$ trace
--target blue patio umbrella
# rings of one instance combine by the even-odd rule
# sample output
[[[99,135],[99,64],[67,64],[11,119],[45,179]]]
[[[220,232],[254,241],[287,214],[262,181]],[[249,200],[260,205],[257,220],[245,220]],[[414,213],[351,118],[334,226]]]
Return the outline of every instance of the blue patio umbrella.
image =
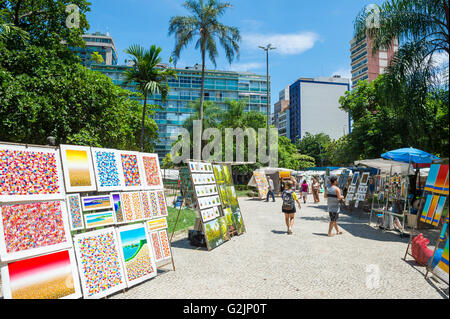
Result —
[[[412,163],[425,163],[429,164],[432,163],[432,160],[438,160],[439,157],[417,149],[413,148],[403,148],[401,149],[393,150],[385,153],[380,156],[383,158],[401,162]]]

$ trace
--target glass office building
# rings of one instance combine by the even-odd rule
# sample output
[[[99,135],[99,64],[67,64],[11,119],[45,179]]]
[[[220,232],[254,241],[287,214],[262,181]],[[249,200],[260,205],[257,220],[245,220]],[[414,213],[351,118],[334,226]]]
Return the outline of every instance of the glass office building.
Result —
[[[159,140],[156,144],[156,151],[161,159],[165,157],[170,151],[174,140],[170,138],[176,137],[185,120],[194,113],[194,110],[188,106],[188,102],[194,102],[200,98],[201,82],[201,68],[197,65],[195,66],[182,69],[176,69],[177,75],[177,79],[172,79],[169,81],[170,91],[166,101],[163,103],[159,94],[148,98],[147,103],[161,105],[162,109],[157,111],[153,117],[158,126],[159,132]],[[204,100],[215,102],[219,106],[226,110],[226,100],[248,100],[245,111],[257,111],[266,114],[267,110],[267,96],[266,75],[258,75],[248,72],[242,72],[207,70],[205,77],[205,85]],[[111,78],[115,84],[135,92],[134,86],[128,87],[124,85],[123,72],[131,66],[105,65],[92,65],[91,68],[100,72]]]

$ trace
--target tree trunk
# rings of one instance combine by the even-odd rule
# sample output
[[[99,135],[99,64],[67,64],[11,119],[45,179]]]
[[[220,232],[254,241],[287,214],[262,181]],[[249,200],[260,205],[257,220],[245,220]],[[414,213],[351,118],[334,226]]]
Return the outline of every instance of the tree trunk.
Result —
[[[145,94],[144,97],[145,98],[144,101],[143,111],[141,127],[140,147],[140,152],[143,152],[144,142],[144,135],[145,117],[146,113],[147,97],[149,95]]]
[[[198,147],[196,154],[197,154],[199,158],[195,158],[195,155],[194,158],[196,160],[201,160],[202,141],[203,123],[203,114],[204,94],[205,70],[205,45],[204,40],[201,46],[202,48],[202,63],[201,84],[200,105],[200,140],[198,141],[196,146]]]

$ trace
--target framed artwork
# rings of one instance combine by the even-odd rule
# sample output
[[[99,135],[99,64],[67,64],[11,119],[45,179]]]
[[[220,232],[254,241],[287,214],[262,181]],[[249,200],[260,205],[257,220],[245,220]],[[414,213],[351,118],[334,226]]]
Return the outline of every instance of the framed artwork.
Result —
[[[422,213],[421,218],[420,220],[428,224],[431,224],[439,199],[439,195],[434,195],[428,194],[427,197]]]
[[[191,173],[213,173],[213,167],[211,163],[195,162],[188,162],[188,166]]]
[[[152,244],[154,254],[156,262],[158,262],[164,259],[163,254],[161,242],[159,236],[158,231],[154,231],[150,233],[150,236]]]
[[[143,219],[143,215],[141,203],[141,199],[140,192],[125,192],[121,194],[122,198],[123,207],[123,211],[126,223],[127,222],[137,221]]]
[[[116,224],[121,224],[125,222],[125,220],[123,212],[123,206],[121,197],[121,193],[110,193],[113,206],[113,210],[115,215]]]
[[[146,222],[147,228],[149,232],[151,232],[168,228],[167,218],[166,217],[162,217],[162,218],[153,219]]]
[[[91,152],[90,147],[67,145],[60,145],[60,149],[65,185],[66,193],[77,192],[84,192],[95,191],[97,190]]]
[[[156,191],[149,191],[148,194],[150,204],[150,208],[152,213],[152,218],[157,218],[159,217],[160,209],[159,209],[157,193]]]
[[[20,146],[4,145],[0,145],[0,203],[4,203],[43,200],[65,200],[65,193],[61,162],[58,150],[47,148],[39,148],[31,147],[27,148]]]
[[[141,191],[140,194],[142,206],[142,214],[144,219],[151,219],[153,215],[150,203],[149,194],[149,192],[147,191]]]
[[[348,193],[355,193],[356,187],[354,186],[349,186]]]
[[[94,228],[104,226],[113,225],[116,223],[114,211],[108,211],[104,212],[99,212],[87,214],[84,215],[86,229]]]
[[[132,221],[134,217],[133,204],[130,192],[122,192],[121,195],[122,204],[124,221],[126,222],[130,222]]]
[[[161,190],[156,192],[158,202],[159,212],[158,216],[160,217],[167,216],[168,214],[167,206],[165,198],[164,191]]]
[[[169,242],[167,230],[162,230],[158,232],[160,238],[162,251],[163,255],[163,259],[169,258],[171,257],[171,253],[170,244]]]
[[[138,221],[143,219],[143,213],[141,199],[140,192],[130,192],[131,196],[133,208],[133,221]]]
[[[215,181],[214,174],[192,174],[192,180],[194,185],[213,184],[215,184]]]
[[[216,195],[217,196],[214,196],[198,198],[198,203],[199,207],[201,210],[209,208],[216,206],[220,206],[221,204],[220,197]]]
[[[163,188],[163,180],[159,163],[159,159],[157,154],[139,153],[139,158],[142,169],[143,167],[144,187],[147,189],[158,189]]]
[[[104,209],[108,209],[113,207],[110,195],[94,195],[96,196],[81,197],[82,210],[85,212],[90,211],[92,211]]]
[[[195,186],[195,190],[197,197],[209,196],[216,195],[218,194],[218,190],[216,185],[212,184],[214,185],[197,185]]]
[[[123,266],[121,261],[116,231],[113,227],[103,229],[74,235],[74,245],[83,294],[86,299],[101,298],[118,291],[126,288],[126,280]]]
[[[211,208],[205,209],[200,211],[200,213],[202,220],[204,223],[212,220],[218,217],[220,217],[220,211],[219,206],[216,206]]]
[[[442,213],[443,212],[447,197],[445,196],[440,196],[436,209],[436,210],[432,219],[431,225],[436,227],[438,226]]]
[[[5,299],[76,299],[82,297],[75,257],[73,249],[70,249],[12,262],[1,268],[3,295]]]
[[[1,215],[0,230],[0,259],[3,261],[8,261],[25,258],[58,250],[72,247],[72,241],[66,208],[66,203],[63,201],[50,201],[46,202],[39,202],[24,204],[11,204],[0,206]]]
[[[81,206],[80,195],[78,194],[68,194],[70,195],[66,195],[66,201],[68,216],[69,223],[71,231],[80,230],[80,229],[84,229],[84,224],[82,211]]]
[[[213,165],[214,176],[215,176],[217,184],[220,185],[225,183],[225,179],[223,170],[221,165]]]
[[[352,179],[351,185],[356,185],[358,181],[359,176],[359,172],[355,172]]]
[[[363,186],[367,185],[370,174],[369,172],[364,172],[361,177],[360,184],[358,185],[365,185]]]
[[[124,189],[124,184],[122,168],[121,162],[119,157],[114,149],[91,148],[91,152],[92,156],[97,188],[99,192],[116,191]]]
[[[447,240],[442,253],[440,262],[438,264],[432,271],[436,274],[443,280],[448,284],[449,282],[449,239],[447,236]]]
[[[229,240],[228,232],[227,231],[226,218],[227,217],[223,216],[203,224],[203,228],[207,245],[208,250],[211,250],[219,246]]]
[[[154,255],[152,246],[150,246],[150,241],[145,224],[136,224],[134,225],[124,226],[117,228],[117,235],[122,259],[124,266],[126,282],[128,287],[130,287],[143,281],[155,277],[157,274],[156,261]]]
[[[261,199],[266,199],[268,191],[269,186],[265,173],[261,172],[254,172],[253,175],[258,191],[260,200]]]
[[[139,161],[139,152],[123,151],[116,151],[117,156],[120,160],[123,176],[124,186],[124,190],[140,190],[144,188],[143,178],[144,178],[141,167]]]

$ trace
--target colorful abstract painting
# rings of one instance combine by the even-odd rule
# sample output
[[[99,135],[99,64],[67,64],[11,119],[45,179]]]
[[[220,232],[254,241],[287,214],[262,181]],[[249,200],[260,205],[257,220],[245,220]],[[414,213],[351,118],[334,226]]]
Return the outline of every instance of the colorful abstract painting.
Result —
[[[435,273],[443,280],[448,284],[449,282],[449,238],[447,238],[447,241],[442,254],[441,259],[437,266],[434,268],[433,272]]]
[[[147,221],[147,228],[149,232],[160,230],[168,228],[167,218],[165,217],[161,218],[154,219]]]
[[[61,163],[58,150],[43,148],[27,148],[18,146],[0,145],[0,202],[11,202],[41,200],[61,200],[65,199],[65,193],[61,167]]]
[[[123,223],[125,220],[124,221],[123,209],[122,205],[121,194],[119,193],[110,193],[113,205],[113,207],[115,215],[116,223],[119,224]]]
[[[128,287],[129,287],[156,276],[157,272],[154,254],[153,255],[153,250],[150,245],[150,241],[144,224],[138,224],[134,225],[126,226],[117,229],[118,238],[121,249],[121,256],[124,264],[124,268],[126,276],[126,280]]]
[[[126,288],[126,281],[123,266],[121,261],[118,242],[116,232],[114,227],[108,228],[76,235],[74,237],[74,245],[84,298],[90,299],[95,298],[101,298],[125,288]]]
[[[140,157],[144,173],[145,181],[144,185],[146,189],[158,189],[163,187],[163,182],[159,162],[158,155],[154,154],[140,153]]]
[[[134,217],[133,208],[133,201],[132,203],[131,193],[127,192],[125,192],[121,194],[121,195],[123,207],[123,213],[124,219],[126,222],[130,222],[132,221]]]
[[[432,222],[432,218],[434,214],[439,198],[439,196],[435,195],[428,194],[426,200],[421,216],[420,221],[426,223],[431,224]]]
[[[445,196],[440,196],[437,205],[434,215],[433,215],[431,223],[433,227],[434,226],[437,227],[441,218],[442,212],[443,212],[447,197]]]
[[[135,221],[143,219],[143,214],[141,200],[140,193],[138,192],[134,192],[132,193],[131,194],[132,202],[134,215],[133,216],[133,220],[135,220]]]
[[[82,208],[83,211],[90,211],[113,208],[111,207],[113,206],[110,195],[95,195],[97,196],[93,196],[83,197],[81,198]]]
[[[269,186],[265,173],[261,172],[254,172],[253,175],[253,177],[257,187],[260,200],[261,199],[266,199],[268,191]]]
[[[75,257],[72,249],[70,249],[9,263],[1,269],[2,277],[2,281],[3,295],[5,299],[74,299],[82,297]]]
[[[81,206],[80,195],[78,194],[69,194],[71,195],[67,195],[66,200],[67,209],[70,228],[72,231],[77,230],[83,229],[84,228],[84,224]]]
[[[65,182],[66,192],[83,192],[96,191],[95,179],[90,147],[66,145],[60,145],[61,157]]]
[[[164,191],[158,191],[156,192],[157,196],[159,209],[159,214],[157,215],[161,217],[169,215],[168,214],[167,207],[165,198]]]
[[[168,258],[171,256],[171,252],[170,245],[168,237],[167,230],[163,230],[159,231],[159,236],[161,241],[161,245],[164,259]]]
[[[148,219],[152,218],[152,212],[150,204],[149,196],[148,192],[144,191],[142,192],[140,192],[141,201],[142,205],[142,214],[144,219]]]
[[[151,240],[156,262],[158,262],[164,259],[161,244],[160,239],[157,231],[155,231],[150,233]]]
[[[0,207],[1,212],[0,235],[0,256],[2,261],[8,261],[37,255],[60,249],[64,249],[72,247],[72,241],[67,216],[66,205],[64,201],[50,201],[48,202],[40,202],[25,204],[14,204],[4,205]]]
[[[111,225],[115,224],[115,216],[114,211],[108,211],[106,212],[101,212],[86,214],[84,216],[86,229],[94,228],[98,227]]]
[[[122,168],[120,160],[120,156],[116,155],[116,150],[111,149],[107,149],[91,148],[93,163],[97,186],[99,192],[108,191],[115,191],[124,189],[124,185],[123,178]]]
[[[160,210],[159,210],[157,194],[156,192],[149,192],[148,194],[149,198],[152,215],[152,218],[156,218],[159,217]]]
[[[125,189],[132,190],[136,190],[142,188],[142,183],[140,169],[138,159],[138,153],[130,152],[119,151],[116,153],[120,155],[123,174],[124,183]]]

